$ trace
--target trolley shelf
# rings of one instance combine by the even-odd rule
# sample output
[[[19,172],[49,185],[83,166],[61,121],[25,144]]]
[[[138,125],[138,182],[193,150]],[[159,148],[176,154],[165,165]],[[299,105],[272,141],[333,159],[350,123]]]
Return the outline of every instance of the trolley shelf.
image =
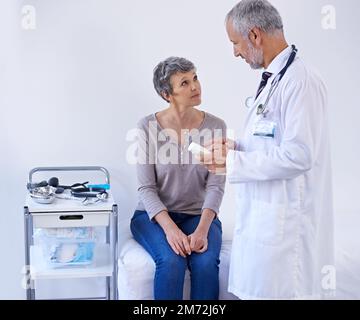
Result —
[[[58,279],[81,278],[103,277],[112,276],[113,270],[113,266],[110,255],[110,244],[99,244],[95,247],[94,254],[94,260],[92,264],[88,266],[77,266],[62,268],[50,268],[43,260],[41,249],[39,246],[30,246],[30,255],[32,263],[30,267],[30,272],[31,278],[35,280],[48,279]]]
[[[41,204],[37,203],[32,199],[30,195],[27,195],[25,205],[29,210],[33,214],[45,212],[58,212],[95,211],[95,212],[100,211],[111,211],[112,207],[115,203],[115,202],[110,192],[108,200],[105,202],[101,202],[94,204],[90,204],[86,206],[82,204],[80,200],[71,200],[57,199],[51,204]]]

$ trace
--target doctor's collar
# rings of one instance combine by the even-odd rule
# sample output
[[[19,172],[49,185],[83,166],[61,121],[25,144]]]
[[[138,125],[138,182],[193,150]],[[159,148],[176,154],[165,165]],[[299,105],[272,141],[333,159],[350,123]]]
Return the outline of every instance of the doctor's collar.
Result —
[[[286,48],[277,55],[273,60],[265,71],[268,72],[272,73],[274,75],[275,73],[275,75],[279,73],[283,67],[292,51],[292,47],[290,46],[289,46]]]

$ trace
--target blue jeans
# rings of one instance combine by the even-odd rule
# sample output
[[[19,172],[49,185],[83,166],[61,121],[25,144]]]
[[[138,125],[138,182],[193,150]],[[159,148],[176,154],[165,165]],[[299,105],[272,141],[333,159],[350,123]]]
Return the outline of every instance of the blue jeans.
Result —
[[[214,219],[210,227],[208,235],[208,249],[203,253],[193,253],[185,258],[175,253],[168,243],[164,232],[160,225],[151,221],[146,211],[135,211],[131,221],[131,230],[134,237],[145,249],[152,257],[156,265],[154,284],[154,296],[155,300],[182,300],[185,272],[188,266],[191,276],[191,294],[190,298],[193,300],[217,300],[219,293],[219,259],[222,237],[222,227],[219,219]],[[168,213],[179,228],[187,235],[193,233],[198,225],[201,217],[200,215],[191,215],[179,213]]]

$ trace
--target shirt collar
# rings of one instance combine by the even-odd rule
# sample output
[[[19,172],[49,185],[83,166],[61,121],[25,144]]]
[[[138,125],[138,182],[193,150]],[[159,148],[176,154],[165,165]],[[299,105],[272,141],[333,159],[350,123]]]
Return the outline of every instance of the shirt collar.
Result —
[[[286,48],[277,55],[273,60],[265,71],[268,72],[272,73],[274,75],[278,74],[282,69],[285,66],[286,62],[290,55],[293,47],[289,46]]]

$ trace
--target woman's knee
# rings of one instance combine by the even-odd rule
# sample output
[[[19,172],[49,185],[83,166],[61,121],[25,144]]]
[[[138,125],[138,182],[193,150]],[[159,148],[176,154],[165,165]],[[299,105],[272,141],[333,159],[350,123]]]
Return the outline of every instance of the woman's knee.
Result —
[[[155,260],[155,262],[157,267],[165,268],[169,270],[176,271],[174,270],[181,271],[182,271],[186,269],[187,265],[186,258],[183,257],[174,253],[175,252],[168,250],[170,251],[159,253]]]
[[[218,269],[220,262],[219,255],[216,254],[212,252],[205,252],[201,254],[194,254],[191,258],[190,264],[192,272],[197,271],[206,273],[206,272],[212,270],[210,271],[216,270]]]

